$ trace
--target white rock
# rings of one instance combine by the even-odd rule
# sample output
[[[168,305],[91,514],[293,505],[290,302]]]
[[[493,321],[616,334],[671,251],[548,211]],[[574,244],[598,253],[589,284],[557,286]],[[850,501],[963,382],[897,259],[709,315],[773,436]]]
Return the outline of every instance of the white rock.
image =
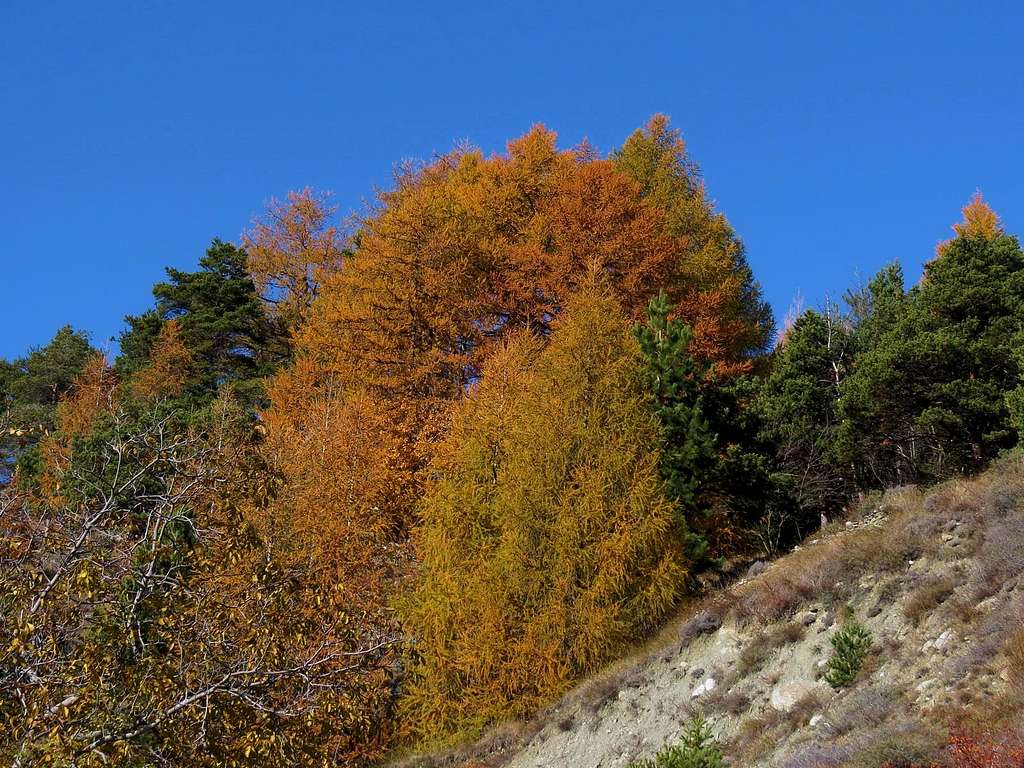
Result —
[[[919,684],[916,688],[919,691],[924,691],[932,687],[936,683],[935,679],[926,679]]]
[[[933,647],[937,650],[941,650],[947,646],[953,639],[952,631],[947,628],[934,642]]]
[[[712,691],[717,686],[717,681],[713,678],[708,678],[695,688],[691,695],[691,698],[697,698]]]
[[[819,713],[812,716],[809,721],[809,726],[813,728],[814,727],[823,720],[823,715]]]

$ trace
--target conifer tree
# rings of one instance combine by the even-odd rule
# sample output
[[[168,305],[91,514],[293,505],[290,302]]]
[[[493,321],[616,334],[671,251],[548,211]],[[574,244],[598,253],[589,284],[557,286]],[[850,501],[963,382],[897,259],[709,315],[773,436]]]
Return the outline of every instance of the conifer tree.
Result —
[[[505,716],[524,713],[601,663],[664,616],[679,594],[687,572],[674,504],[666,497],[660,475],[660,429],[645,392],[643,357],[615,300],[587,293],[573,300],[544,350],[533,337],[517,336],[490,357],[478,386],[455,409],[450,430],[431,465],[432,480],[421,506],[416,542],[421,565],[414,589],[400,610],[413,644],[406,706],[409,726],[426,739],[444,739]]]
[[[1015,237],[1005,234],[991,208],[977,195],[964,209],[964,221],[954,227],[957,236],[939,246],[936,257],[927,264],[922,282],[902,298],[891,288],[895,278],[882,275],[877,283],[873,313],[859,333],[863,339],[854,373],[845,386],[842,407],[851,461],[860,468],[862,485],[930,481],[977,469],[1017,440],[1007,404],[1007,394],[1016,386],[1021,370],[1008,340],[1014,338],[1024,323],[1024,253]]]
[[[699,559],[707,548],[707,541],[692,533],[692,517],[701,511],[700,487],[707,480],[714,460],[715,438],[704,415],[701,387],[704,372],[688,351],[693,337],[690,328],[677,319],[669,319],[669,308],[666,294],[662,292],[648,304],[647,323],[636,327],[634,333],[646,360],[646,379],[653,403],[653,409],[663,429],[662,475],[665,479],[667,493],[679,506],[679,525],[687,540],[687,546],[693,558]]]
[[[120,339],[121,353],[114,367],[118,374],[126,378],[150,363],[151,352],[165,322],[176,319],[180,330],[180,337],[192,359],[191,375],[183,393],[198,403],[210,403],[222,385],[232,384],[241,400],[251,405],[262,399],[261,378],[271,373],[287,354],[281,330],[268,321],[252,279],[247,272],[245,251],[215,239],[199,263],[199,269],[192,273],[168,267],[168,281],[154,285],[155,308],[140,315],[126,317],[129,327]]]
[[[844,384],[853,363],[853,332],[847,320],[841,315],[837,306],[831,305],[820,311],[809,310],[802,314],[786,332],[773,357],[772,367],[758,394],[757,405],[763,437],[775,447],[777,463],[787,490],[792,494],[800,513],[796,524],[816,524],[820,514],[829,514],[844,501],[851,486],[837,449],[837,441],[841,424],[839,409]]]

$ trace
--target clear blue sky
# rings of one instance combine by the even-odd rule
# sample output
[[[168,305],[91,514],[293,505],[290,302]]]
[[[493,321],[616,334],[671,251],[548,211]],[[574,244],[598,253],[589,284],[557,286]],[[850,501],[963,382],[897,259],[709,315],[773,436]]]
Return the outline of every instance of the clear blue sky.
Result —
[[[307,185],[333,190],[344,210],[359,209],[374,187],[388,184],[393,164],[403,158],[430,156],[465,138],[492,152],[539,120],[556,130],[565,146],[586,137],[603,150],[611,149],[653,112],[665,112],[680,127],[716,201],[744,239],[756,273],[780,317],[798,290],[811,305],[898,257],[913,280],[976,187],[981,189],[1013,232],[1024,231],[1024,5],[1019,2],[823,2],[505,3],[185,2],[0,2],[0,321],[0,356],[13,357],[46,340],[65,322],[86,330],[101,345],[119,331],[123,314],[144,310],[165,264],[192,269],[212,237],[235,240],[267,198]]]

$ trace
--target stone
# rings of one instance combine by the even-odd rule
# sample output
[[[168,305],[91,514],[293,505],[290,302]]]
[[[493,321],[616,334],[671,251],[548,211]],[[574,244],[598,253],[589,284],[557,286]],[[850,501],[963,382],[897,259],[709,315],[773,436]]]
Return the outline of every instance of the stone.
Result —
[[[947,629],[937,638],[933,641],[933,648],[936,650],[942,650],[953,641],[953,635],[951,630]]]
[[[817,726],[823,719],[823,714],[817,713],[810,718],[809,722],[809,726],[813,728]]]
[[[930,678],[923,681],[917,685],[916,690],[922,692],[927,690],[933,686],[936,682],[936,679]]]
[[[691,695],[691,698],[697,698],[713,691],[717,684],[717,681],[713,678],[709,677],[702,683],[695,688]]]
[[[804,614],[801,620],[802,625],[806,627],[812,625],[817,619],[817,614],[809,612]]]

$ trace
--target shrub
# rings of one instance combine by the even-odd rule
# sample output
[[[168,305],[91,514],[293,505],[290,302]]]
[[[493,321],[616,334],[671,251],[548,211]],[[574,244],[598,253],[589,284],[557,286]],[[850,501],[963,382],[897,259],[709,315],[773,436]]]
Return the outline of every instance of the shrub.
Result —
[[[805,629],[801,622],[793,621],[777,627],[769,632],[758,632],[740,655],[738,663],[738,672],[742,675],[746,675],[761,668],[773,652],[779,648],[797,641],[803,637]]]
[[[949,752],[953,768],[1024,768],[1024,741],[1008,732],[1000,733],[957,732],[950,737]]]
[[[865,657],[873,642],[871,633],[856,621],[851,619],[830,638],[834,651],[828,663],[825,679],[834,689],[846,687],[856,679]]]
[[[716,741],[708,724],[702,716],[697,715],[689,723],[679,743],[665,747],[652,758],[632,762],[628,768],[722,768],[726,766],[721,749]]]
[[[700,612],[683,624],[679,631],[680,648],[685,648],[699,636],[717,631],[722,625],[722,617],[719,612],[715,610],[716,606],[712,606]]]
[[[904,608],[904,616],[914,624],[918,624],[925,615],[930,613],[951,596],[956,588],[958,582],[950,576],[943,576],[930,578],[914,591]]]
[[[874,690],[866,690],[850,697],[846,697],[841,707],[835,714],[830,716],[830,724],[825,728],[830,738],[839,738],[847,734],[877,727],[886,722],[895,711],[894,694],[890,691],[882,692]]]

